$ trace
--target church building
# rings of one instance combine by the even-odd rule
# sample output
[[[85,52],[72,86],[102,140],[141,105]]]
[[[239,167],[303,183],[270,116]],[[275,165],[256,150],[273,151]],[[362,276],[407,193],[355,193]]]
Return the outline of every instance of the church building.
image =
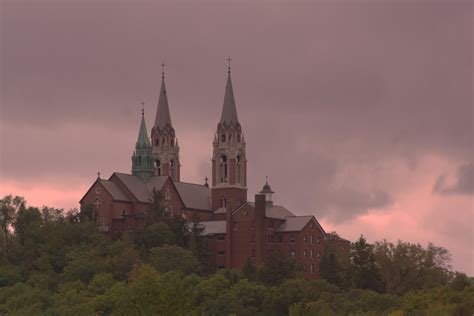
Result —
[[[111,236],[124,232],[143,229],[144,215],[149,207],[153,190],[158,190],[163,194],[167,210],[173,214],[189,218],[197,215],[204,229],[203,233],[207,238],[211,253],[211,260],[214,268],[241,268],[249,259],[257,265],[262,263],[275,252],[280,252],[299,261],[304,268],[306,278],[315,279],[319,277],[319,264],[327,244],[348,250],[349,241],[326,233],[313,215],[298,216],[283,206],[274,204],[272,197],[274,193],[267,180],[260,192],[254,196],[254,201],[248,199],[247,184],[247,165],[246,142],[241,124],[238,118],[231,77],[230,66],[228,71],[221,117],[212,140],[213,147],[211,184],[195,184],[181,181],[181,167],[177,134],[172,124],[163,72],[154,126],[148,136],[143,109],[137,140],[131,158],[132,163],[131,174],[115,172],[106,180],[98,177],[80,201],[81,206],[92,204],[101,230]]]

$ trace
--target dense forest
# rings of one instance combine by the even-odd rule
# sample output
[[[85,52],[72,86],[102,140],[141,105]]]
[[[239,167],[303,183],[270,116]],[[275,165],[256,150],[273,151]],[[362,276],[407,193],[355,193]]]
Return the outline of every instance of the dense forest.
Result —
[[[110,239],[97,229],[92,207],[64,212],[60,209],[28,206],[23,198],[9,195],[0,199],[0,221],[2,232],[0,268],[0,315],[393,315],[474,315],[474,280],[462,273],[452,271],[449,265],[450,256],[447,250],[430,244],[426,247],[401,241],[393,243],[384,240],[370,244],[362,236],[352,244],[350,254],[342,254],[329,249],[320,261],[321,280],[309,281],[303,279],[300,267],[291,259],[275,254],[263,266],[255,266],[248,262],[240,271],[232,270],[211,271],[208,261],[210,255],[198,221],[194,219],[189,221],[167,214],[161,206],[159,194],[156,195],[145,218],[145,230]]]

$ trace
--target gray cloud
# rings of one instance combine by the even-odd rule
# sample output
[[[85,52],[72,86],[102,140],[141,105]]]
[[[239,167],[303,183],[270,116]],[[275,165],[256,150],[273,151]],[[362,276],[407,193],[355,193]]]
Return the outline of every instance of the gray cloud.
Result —
[[[377,168],[393,158],[416,169],[418,157],[433,153],[454,161],[467,161],[473,141],[472,114],[472,4],[468,2],[430,3],[321,2],[293,4],[247,3],[230,5],[165,2],[115,3],[104,1],[2,1],[2,16],[1,162],[0,169],[3,179],[26,182],[87,183],[99,169],[104,175],[116,171],[129,172],[131,154],[139,123],[140,101],[145,100],[148,122],[152,123],[160,81],[160,62],[165,58],[168,95],[174,124],[182,147],[184,180],[200,182],[211,173],[209,159],[198,158],[184,144],[197,144],[211,156],[210,145],[219,116],[224,92],[226,70],[225,59],[229,54],[233,57],[233,81],[239,114],[248,144],[249,174],[249,195],[258,191],[267,174],[277,191],[276,198],[298,212],[312,211],[319,216],[340,222],[389,206],[396,198],[393,188],[377,175]],[[190,161],[200,169],[192,179],[188,178]],[[361,168],[366,169],[366,176],[344,176]],[[203,125],[209,132],[206,139],[196,139],[196,134],[203,137]]]
[[[433,192],[439,194],[443,194],[447,195],[454,194],[474,194],[474,163],[469,163],[467,164],[461,165],[458,167],[456,175],[453,183],[448,183],[447,175],[445,174],[440,175],[433,186]]]

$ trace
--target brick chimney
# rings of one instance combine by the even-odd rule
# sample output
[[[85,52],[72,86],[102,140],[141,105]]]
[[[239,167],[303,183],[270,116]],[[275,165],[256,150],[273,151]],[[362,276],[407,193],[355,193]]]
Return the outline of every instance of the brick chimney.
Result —
[[[256,265],[263,263],[264,259],[265,249],[266,251],[265,242],[265,225],[266,203],[266,196],[263,194],[255,194],[255,234],[256,240],[255,245],[256,255],[255,253],[256,259]]]
[[[226,244],[226,248],[225,253],[226,257],[226,261],[225,265],[226,269],[228,269],[232,268],[232,244],[233,226],[232,215],[232,211],[230,207],[227,207],[226,212],[226,241],[225,239]]]

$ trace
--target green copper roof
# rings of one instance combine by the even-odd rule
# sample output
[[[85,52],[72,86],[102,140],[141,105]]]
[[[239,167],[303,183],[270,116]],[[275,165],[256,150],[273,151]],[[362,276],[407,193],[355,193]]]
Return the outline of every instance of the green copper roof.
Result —
[[[142,110],[142,115],[141,122],[140,126],[139,133],[136,145],[142,147],[150,147],[150,142],[148,136],[146,125],[144,117],[144,113]]]

